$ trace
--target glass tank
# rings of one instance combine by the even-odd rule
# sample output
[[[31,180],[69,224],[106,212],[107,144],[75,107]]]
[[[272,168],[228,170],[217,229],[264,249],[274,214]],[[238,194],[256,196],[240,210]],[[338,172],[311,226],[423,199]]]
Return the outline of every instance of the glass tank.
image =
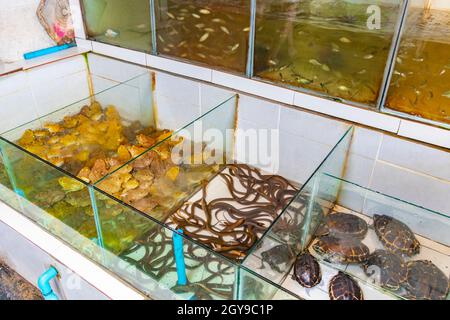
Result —
[[[172,0],[155,0],[156,17],[157,49],[159,54],[188,60],[241,73],[245,73],[247,60],[250,26],[250,0],[196,0],[192,1]]]
[[[386,108],[395,112],[399,112],[426,119],[440,122],[449,125],[450,118],[450,40],[448,36],[450,32],[450,6],[441,1],[421,0],[412,2],[409,6],[394,67],[392,76],[385,103]]]
[[[88,37],[94,40],[131,49],[148,52],[151,51],[151,37],[150,0],[83,0],[81,2],[83,7],[86,30]]]
[[[304,186],[288,208],[284,211],[244,261],[243,265],[282,287],[287,291],[306,299],[360,300],[385,299],[438,300],[449,299],[450,239],[450,220],[448,216],[355,184],[342,178],[342,174],[349,137],[346,137]],[[340,196],[344,191],[353,195],[352,201],[345,207],[340,204]],[[358,203],[365,203],[362,209],[351,208]]]
[[[244,260],[243,265],[253,270],[265,278],[270,279],[275,283],[290,290],[285,284],[291,280],[290,273],[296,256],[306,250],[313,238],[314,230],[320,222],[321,217],[329,213],[337,200],[340,183],[328,177],[326,173],[332,173],[337,176],[342,177],[344,170],[348,149],[352,138],[352,130],[349,130],[328,155],[325,160],[299,191],[267,231],[261,239],[252,249]]]
[[[262,0],[257,3],[255,48],[254,57],[254,76],[291,87],[299,87],[334,99],[351,101],[375,107],[380,93],[386,66],[401,7],[401,0],[383,1],[359,1],[341,0],[337,1],[319,0],[294,1],[289,0]]]
[[[132,239],[146,231],[144,223],[136,216],[120,215],[121,211],[113,202],[92,203],[90,186],[173,134],[174,131],[160,128],[157,117],[158,109],[153,101],[152,82],[154,78],[149,71],[139,76],[70,105],[57,110],[49,114],[6,132],[1,135],[3,160],[13,190],[32,204],[46,211],[89,239],[96,239],[115,252],[120,252],[128,247]],[[102,223],[114,226],[122,232],[119,239],[98,233],[99,224],[94,222],[94,211],[108,209],[108,219],[103,219]],[[173,110],[165,110],[165,115],[171,118]],[[136,180],[127,181],[127,187],[132,185]],[[93,78],[97,85],[99,79]],[[161,101],[159,109],[164,108]],[[176,94],[171,102],[175,103]]]
[[[237,99],[231,98],[159,143],[148,151],[102,179],[95,184],[95,197],[99,211],[99,220],[107,219],[111,212],[104,203],[111,202],[120,203],[123,210],[140,218],[147,217],[145,223],[148,232],[134,240],[132,245],[113,259],[122,260],[186,298],[207,299],[244,299],[299,298],[294,294],[290,293],[267,277],[254,272],[253,266],[248,268],[242,263],[250,250],[298,193],[300,183],[268,171],[268,167],[260,168],[244,156],[253,154],[242,147],[242,131],[236,129]],[[290,157],[295,157],[294,150],[301,150],[305,153],[320,146],[329,153],[344,135],[348,137],[351,131],[347,125],[337,125],[327,144],[307,141],[292,150]],[[177,263],[174,237],[184,239],[182,273],[190,280],[180,286],[180,267]],[[112,235],[122,232],[112,225],[101,223],[103,235]],[[322,158],[316,155],[307,155],[309,163],[321,162]],[[125,274],[126,278],[140,289],[139,280]],[[260,140],[261,147],[252,145],[257,153],[264,147]],[[301,156],[297,161],[306,161]],[[297,167],[293,171],[303,171]],[[122,236],[111,236],[118,239]]]

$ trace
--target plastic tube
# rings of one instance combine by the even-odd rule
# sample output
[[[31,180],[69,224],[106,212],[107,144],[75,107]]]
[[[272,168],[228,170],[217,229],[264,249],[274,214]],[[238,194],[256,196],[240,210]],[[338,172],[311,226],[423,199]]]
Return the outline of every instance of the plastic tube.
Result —
[[[178,285],[182,286],[187,285],[187,281],[186,270],[183,251],[183,237],[180,235],[184,232],[180,229],[173,233],[173,239],[174,253],[176,265],[178,280]]]
[[[24,60],[28,60],[42,56],[57,52],[76,46],[75,42],[67,44],[66,44],[43,49],[32,52],[26,53],[24,55]]]
[[[55,278],[58,274],[58,271],[53,267],[51,267],[41,275],[38,280],[38,287],[40,290],[45,300],[59,300],[57,296],[53,291],[53,290],[50,285],[50,281]]]

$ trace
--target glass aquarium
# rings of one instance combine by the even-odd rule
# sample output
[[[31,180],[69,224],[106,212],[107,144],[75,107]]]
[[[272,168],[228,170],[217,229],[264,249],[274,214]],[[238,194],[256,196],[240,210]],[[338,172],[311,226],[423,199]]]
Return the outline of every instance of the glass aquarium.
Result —
[[[157,49],[159,54],[188,60],[241,73],[245,73],[248,51],[250,24],[250,0],[215,0],[211,1],[201,0],[188,1],[176,0],[155,0],[156,19]]]
[[[352,136],[352,129],[349,129],[339,142],[330,152],[324,161],[306,183],[300,189],[288,205],[252,249],[244,260],[243,265],[253,270],[265,278],[270,279],[275,283],[290,290],[286,285],[291,279],[290,275],[296,256],[305,251],[313,238],[313,231],[320,222],[321,218],[330,212],[337,200],[340,186],[339,182],[328,177],[326,173],[332,173],[339,177],[343,175],[348,150]],[[300,296],[304,297],[302,291]]]
[[[440,300],[449,299],[450,239],[450,218],[444,213],[436,212],[344,180],[342,176],[349,137],[346,137],[304,186],[288,208],[284,211],[244,261],[243,265],[287,290],[305,299],[359,300],[384,299]],[[350,203],[346,208],[340,204],[340,197],[344,190],[358,200]],[[365,203],[363,209],[351,208],[352,203]]]
[[[84,0],[81,1],[84,15],[87,36],[94,40],[131,49],[148,52],[151,52],[151,13],[149,0]]]
[[[297,299],[298,295],[290,293],[266,276],[253,271],[253,266],[247,268],[242,262],[277,217],[293,200],[300,187],[299,183],[254,165],[251,161],[243,162],[247,153],[238,147],[236,141],[240,139],[240,129],[236,130],[237,100],[233,97],[211,110],[139,156],[97,182],[94,187],[100,221],[107,220],[112,213],[107,203],[114,203],[122,214],[130,214],[142,220],[143,228],[149,230],[144,235],[133,239],[133,245],[112,258],[126,261],[132,269],[137,268],[184,298],[207,299]],[[324,147],[329,152],[343,136],[351,136],[348,125],[337,125],[333,138],[340,136],[336,141],[329,136],[328,146]],[[123,229],[101,222],[103,237],[125,240],[124,236],[119,236]],[[187,284],[180,285],[180,267],[174,238],[183,239],[182,274],[188,278]],[[323,144],[317,142],[310,148],[306,142],[298,147],[304,152]],[[139,280],[124,274],[134,286],[140,288]],[[308,155],[308,161],[313,163],[314,156]],[[340,148],[347,148],[347,144],[342,144]],[[317,157],[316,161],[321,162],[323,158]],[[105,248],[113,252],[113,248]],[[114,262],[112,268],[117,268]]]
[[[450,121],[450,40],[448,36],[450,32],[450,6],[442,2],[429,0],[415,1],[409,6],[394,67],[384,107],[398,113],[404,113],[424,119],[440,122],[449,125]]]
[[[150,71],[65,107],[32,121],[1,134],[2,159],[5,176],[9,178],[9,186],[29,203],[47,212],[89,239],[95,239],[115,252],[120,252],[128,247],[133,239],[146,231],[140,219],[134,220],[135,216],[120,215],[121,211],[112,202],[95,203],[90,186],[173,134],[173,130],[160,128],[157,117],[158,109],[154,102],[152,83],[156,79]],[[108,219],[103,219],[100,223],[111,225],[121,230],[120,238],[112,238],[99,232],[100,222],[95,219],[95,213],[105,207],[108,211]],[[177,109],[165,110],[165,116],[173,117]],[[137,180],[129,180],[122,182],[129,187]],[[99,79],[94,77],[94,83],[98,84]],[[159,109],[164,108],[161,102]]]
[[[387,1],[313,0],[300,1],[290,0],[258,0],[256,16],[256,31],[254,59],[254,76],[273,82],[291,87],[303,88],[308,92],[313,92],[333,99],[350,101],[375,107],[381,91],[386,66],[401,10],[402,1],[398,0]]]

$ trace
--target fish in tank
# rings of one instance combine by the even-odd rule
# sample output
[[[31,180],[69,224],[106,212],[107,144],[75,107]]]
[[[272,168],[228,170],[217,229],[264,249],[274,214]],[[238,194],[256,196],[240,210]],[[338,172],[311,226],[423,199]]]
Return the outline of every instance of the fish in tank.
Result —
[[[149,52],[151,51],[151,36],[150,1],[146,0],[129,0],[125,1],[119,0],[83,0],[81,2],[84,14],[85,24],[88,37],[97,41],[119,46],[131,49]]]
[[[411,7],[408,12],[407,18],[399,48],[385,104],[386,108],[419,117],[444,123],[450,125],[450,40],[448,36],[450,29],[450,11],[432,9],[432,7],[425,8]]]
[[[193,1],[169,0],[167,1],[156,1],[156,16],[157,42],[158,52],[163,55],[184,59],[241,73],[245,72],[248,50],[248,40],[250,29],[250,0],[216,0],[212,1],[198,0]]]
[[[381,88],[385,67],[391,47],[396,24],[400,9],[400,1],[381,2],[376,0],[379,10],[379,26],[369,28],[368,21],[370,17],[368,13],[369,3],[349,1],[308,0],[304,1],[289,0],[279,1],[266,0],[258,2],[256,18],[256,31],[254,61],[254,76],[291,87],[298,87],[314,91],[335,99],[343,99],[375,107]]]

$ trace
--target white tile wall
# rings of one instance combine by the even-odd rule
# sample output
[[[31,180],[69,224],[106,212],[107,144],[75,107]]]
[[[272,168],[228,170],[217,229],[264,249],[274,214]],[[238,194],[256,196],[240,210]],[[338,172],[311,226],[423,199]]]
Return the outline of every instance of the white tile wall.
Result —
[[[97,53],[106,55],[111,57],[145,66],[146,64],[146,54],[144,53],[131,50],[122,48],[93,41],[92,44],[93,51]]]
[[[377,157],[378,152],[383,136],[384,135],[380,132],[368,129],[361,127],[355,127],[353,138],[351,143],[350,152],[354,154],[373,159]]]
[[[385,136],[382,143],[379,156],[379,160],[384,161],[412,170],[416,171],[438,178],[450,181],[450,152],[445,152],[441,150],[434,148],[409,141],[400,139],[390,136]]]
[[[401,136],[417,140],[436,145],[446,148],[450,149],[450,130],[446,129],[423,125],[419,123],[406,120],[402,120],[400,126],[398,133]]]
[[[41,117],[61,108],[83,99],[89,96],[89,88],[87,80],[87,71],[81,71],[76,73],[63,76],[63,77],[52,79],[48,81],[34,84],[32,88],[35,99],[36,100],[38,116]]]
[[[240,94],[238,128],[242,130],[237,133],[238,149],[236,155],[238,161],[244,161],[250,159],[257,159],[262,163],[249,163],[267,171],[281,175],[299,183],[305,183],[349,128],[347,124],[309,113],[299,109],[286,107],[276,103],[251,96]],[[263,133],[275,134],[269,130],[278,130],[275,143],[268,143],[271,157],[270,161],[265,161],[258,153],[262,150],[252,150],[252,148],[244,148],[245,138],[248,144],[250,130],[259,130],[264,129],[266,131],[257,131],[258,144],[264,138]]]
[[[34,97],[29,89],[21,89],[21,90],[11,94],[4,96],[0,96],[0,132],[2,133],[12,129],[20,125],[24,124],[37,118],[36,105]]]
[[[280,163],[279,174],[289,179],[299,183],[305,183],[326,157],[331,150],[330,146],[307,139],[303,137],[286,132],[282,130],[280,133],[280,146],[279,150],[280,158]]]
[[[204,83],[200,83],[200,95],[201,113],[204,114],[213,108],[219,106],[217,105],[227,100],[236,94],[235,92]]]
[[[151,55],[146,55],[146,65],[149,67],[166,71],[175,73],[183,76],[187,76],[192,78],[210,82],[212,78],[212,70],[208,68],[193,65],[186,63],[165,58]]]
[[[322,143],[330,146],[334,146],[349,128],[348,124],[330,119],[328,118],[312,114],[292,108],[281,108],[280,115],[280,129],[308,139]]]
[[[214,70],[212,72],[212,82],[219,85],[238,90],[251,94],[283,103],[289,104],[293,104],[294,92],[291,90],[280,87],[274,86],[263,82],[245,78],[238,76]]]
[[[450,216],[450,202],[447,198],[450,194],[450,154],[447,150],[434,148],[426,145],[364,128],[356,127],[350,151],[349,160],[347,164],[345,179],[360,185],[415,204]],[[361,209],[361,196],[344,189],[340,194],[339,203],[357,211]]]
[[[141,75],[151,73],[148,69],[144,67],[109,58],[95,54],[88,54],[88,58],[90,69],[91,74],[111,80],[118,82],[123,82],[131,79]]]
[[[158,119],[158,127],[176,130],[183,127],[194,119],[198,118],[201,114],[200,101],[200,89],[199,84],[191,80],[175,77],[171,75],[160,72],[156,72],[155,99],[155,104],[157,109]]]
[[[295,92],[294,105],[304,108],[316,111],[343,119],[370,126],[392,132],[397,132],[400,123],[399,119],[394,117],[364,109],[355,107],[310,95],[298,92]]]
[[[243,120],[253,122],[256,128],[271,129],[275,129],[279,128],[280,118],[280,105],[275,103],[256,98],[247,95],[239,94],[239,121]]]
[[[437,211],[450,216],[450,203],[449,199],[450,191],[450,183],[427,176],[423,175],[378,161],[376,164],[371,184],[371,188],[389,195],[424,207],[433,210]]]

